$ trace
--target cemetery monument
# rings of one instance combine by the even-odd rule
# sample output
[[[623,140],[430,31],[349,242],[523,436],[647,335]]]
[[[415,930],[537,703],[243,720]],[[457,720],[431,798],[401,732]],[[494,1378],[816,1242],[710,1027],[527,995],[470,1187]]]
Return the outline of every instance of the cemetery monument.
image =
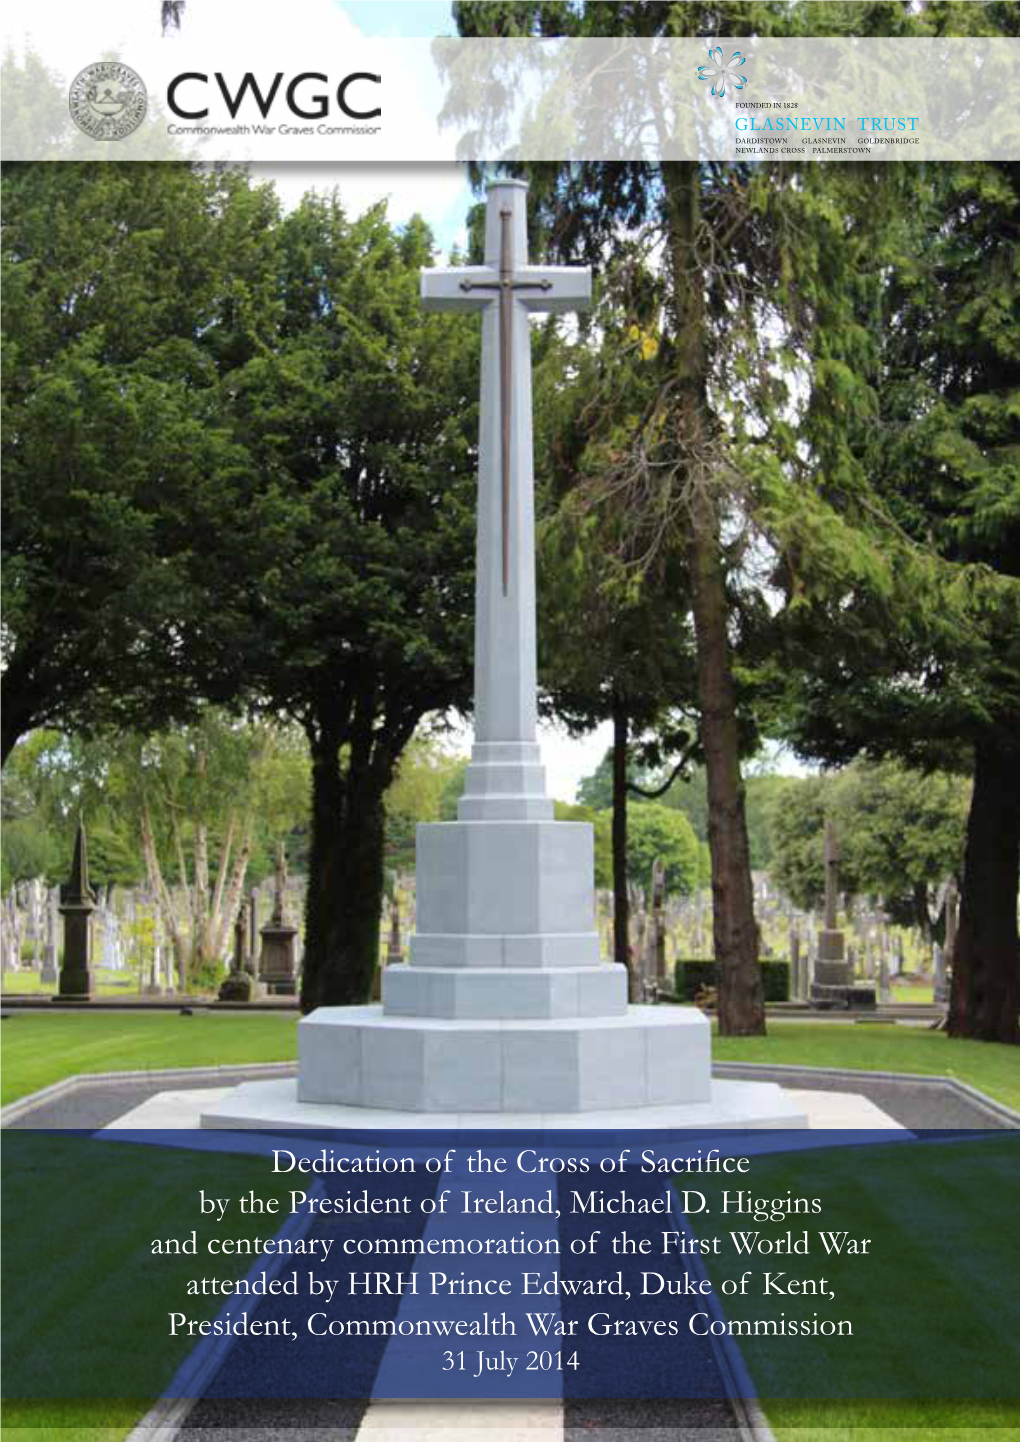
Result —
[[[276,853],[274,903],[270,919],[260,930],[262,944],[259,959],[259,979],[265,986],[270,995],[295,995],[297,990],[295,952],[295,940],[297,928],[288,924],[285,909],[285,894],[287,875],[285,854],[283,844],[279,842]]]
[[[875,1008],[875,987],[854,984],[852,965],[846,956],[844,932],[838,927],[838,867],[842,855],[833,823],[826,819],[824,831],[825,888],[824,924],[817,937],[817,955],[810,995],[812,1005],[820,1009],[842,1007]]]
[[[61,1001],[89,1002],[92,998],[93,991],[91,916],[96,904],[96,896],[89,884],[88,873],[87,840],[83,820],[79,820],[71,871],[68,881],[60,887],[59,909],[64,925],[64,948],[57,995],[54,999]]]
[[[488,187],[483,266],[424,271],[422,301],[433,309],[483,313],[475,610],[475,742],[456,821],[418,826],[416,924],[407,965],[385,967],[381,1005],[321,1007],[299,1022],[299,1078],[242,1084],[204,1115],[206,1126],[483,1126],[487,1117],[526,1125],[554,1119],[559,1126],[804,1126],[793,1101],[774,1084],[712,1080],[709,1020],[693,1007],[627,1005],[627,968],[601,961],[595,909],[592,826],[555,820],[536,738],[536,633],[531,374],[529,312],[572,311],[588,305],[591,274],[585,269],[527,264],[525,183],[503,180]]]

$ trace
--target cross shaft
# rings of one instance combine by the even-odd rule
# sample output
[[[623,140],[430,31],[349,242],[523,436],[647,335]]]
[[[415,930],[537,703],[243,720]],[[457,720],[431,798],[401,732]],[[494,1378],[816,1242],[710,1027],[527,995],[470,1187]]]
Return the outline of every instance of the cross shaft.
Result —
[[[527,289],[545,291],[552,289],[552,282],[546,279],[534,281],[515,281],[512,247],[512,212],[508,209],[500,209],[500,255],[499,280],[492,282],[460,281],[460,289],[466,293],[479,290],[495,290],[499,292],[500,332],[501,503],[502,529],[502,591],[507,595],[509,574],[510,463],[513,343],[513,293]]]

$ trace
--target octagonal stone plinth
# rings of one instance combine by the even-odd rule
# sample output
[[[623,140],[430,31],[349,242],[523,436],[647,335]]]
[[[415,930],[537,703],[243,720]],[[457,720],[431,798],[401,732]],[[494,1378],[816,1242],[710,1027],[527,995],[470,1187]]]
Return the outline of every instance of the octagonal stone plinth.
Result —
[[[300,1022],[298,1101],[415,1112],[563,1113],[708,1101],[710,1093],[710,1026],[706,1017],[692,1009],[669,1006],[631,1007],[621,1016],[539,1020],[473,1020],[387,1016],[379,1006],[320,1008]]]
[[[382,972],[384,1014],[388,1015],[475,1019],[533,1019],[576,1016],[616,1016],[625,1013],[627,1006],[627,971],[622,965],[603,964],[573,968],[433,968],[420,965],[391,965]]]
[[[500,968],[593,966],[599,962],[599,938],[595,929],[593,831],[588,824],[550,821],[483,821],[422,824],[418,826],[416,845],[417,903],[416,930],[409,945],[411,966]]]

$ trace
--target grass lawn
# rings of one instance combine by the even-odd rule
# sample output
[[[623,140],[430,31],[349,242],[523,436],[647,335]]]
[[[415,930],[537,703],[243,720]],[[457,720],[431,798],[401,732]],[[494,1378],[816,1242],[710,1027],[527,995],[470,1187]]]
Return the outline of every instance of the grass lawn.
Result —
[[[57,994],[57,982],[43,983],[39,973],[32,969],[18,972],[7,972],[4,976],[3,996],[29,996],[51,997]],[[95,968],[96,992],[102,997],[135,997],[139,995],[138,976],[124,969],[118,971],[102,968]]]
[[[818,1197],[821,1215],[780,1217],[775,1223],[729,1218],[701,1231],[722,1238],[722,1253],[707,1260],[713,1283],[752,1270],[749,1294],[723,1300],[726,1318],[748,1322],[819,1317],[848,1320],[853,1334],[836,1337],[745,1336],[735,1337],[780,1442],[903,1442],[912,1431],[919,1440],[923,1429],[937,1428],[940,1441],[988,1432],[1016,1436],[1020,1427],[1020,1310],[1014,1281],[1018,1257],[1014,1214],[1020,1198],[1017,1138],[993,1133],[978,1141],[838,1148],[810,1156],[790,1154],[754,1158],[748,1183],[757,1197]],[[739,1256],[729,1240],[730,1227],[773,1239],[808,1234],[808,1254]],[[832,1298],[763,1295],[763,1274],[783,1275],[788,1279],[825,1276]],[[870,1241],[868,1255],[827,1255],[817,1235],[821,1230],[845,1229]],[[714,1212],[723,1181],[698,1180]]]
[[[76,1073],[292,1060],[296,1057],[296,1014],[202,1014],[182,1018],[175,1012],[132,1013],[96,1012],[86,1014],[62,1011],[51,1014],[15,1013],[2,1023],[3,1067],[0,1100],[5,1104],[62,1078]],[[831,1023],[771,1022],[767,1038],[713,1038],[713,1056],[720,1061],[737,1060],[955,1076],[1020,1111],[1020,1050],[999,1045],[950,1040],[942,1033],[908,1027]]]
[[[187,1018],[173,1011],[123,1014],[109,1011],[87,1013],[57,1011],[52,1014],[12,1013],[2,1024],[3,1060],[0,1100],[4,1105],[70,1075],[109,1071],[295,1060],[297,1013],[238,1014],[234,1013],[197,1013]]]
[[[235,1198],[251,1187],[261,1197],[278,1196],[286,1218],[287,1193],[294,1182],[272,1174],[264,1158],[161,1150],[157,1169],[150,1147],[23,1131],[5,1134],[3,1188],[4,1224],[3,1283],[8,1309],[4,1332],[4,1442],[121,1442],[161,1393],[197,1342],[185,1335],[169,1336],[165,1314],[177,1309],[198,1320],[215,1316],[224,1298],[187,1298],[184,1289],[192,1275],[231,1279],[246,1274],[252,1259],[208,1254],[204,1245],[210,1236],[271,1237],[280,1229],[281,1216],[240,1214],[235,1203],[227,1222],[201,1215],[195,1200],[203,1184],[212,1194]],[[195,1228],[198,1256],[153,1256],[151,1238],[185,1237]],[[74,1265],[68,1266],[68,1250],[48,1243],[62,1235],[73,1249]],[[60,1357],[56,1384],[51,1381],[49,1358]],[[86,1238],[76,1246],[78,1219],[86,1224]]]
[[[1008,1106],[1020,1111],[1020,1049],[999,1044],[951,1040],[942,1032],[890,1024],[814,1023],[770,1021],[766,1038],[713,1038],[713,1058],[717,1061],[741,1061],[911,1073],[954,1077],[975,1087]]]
[[[891,985],[892,1002],[896,1004],[930,1004],[933,1000],[933,986],[932,982],[905,983],[894,981]]]

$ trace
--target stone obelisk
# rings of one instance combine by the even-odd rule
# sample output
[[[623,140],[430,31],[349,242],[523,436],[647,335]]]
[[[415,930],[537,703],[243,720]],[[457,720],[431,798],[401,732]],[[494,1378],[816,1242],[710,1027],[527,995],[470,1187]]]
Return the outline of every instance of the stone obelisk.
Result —
[[[84,823],[79,820],[71,872],[67,882],[60,887],[59,909],[64,925],[64,947],[57,994],[54,1000],[61,1001],[89,1002],[93,994],[91,915],[96,905],[96,896],[89,883],[87,845]]]

